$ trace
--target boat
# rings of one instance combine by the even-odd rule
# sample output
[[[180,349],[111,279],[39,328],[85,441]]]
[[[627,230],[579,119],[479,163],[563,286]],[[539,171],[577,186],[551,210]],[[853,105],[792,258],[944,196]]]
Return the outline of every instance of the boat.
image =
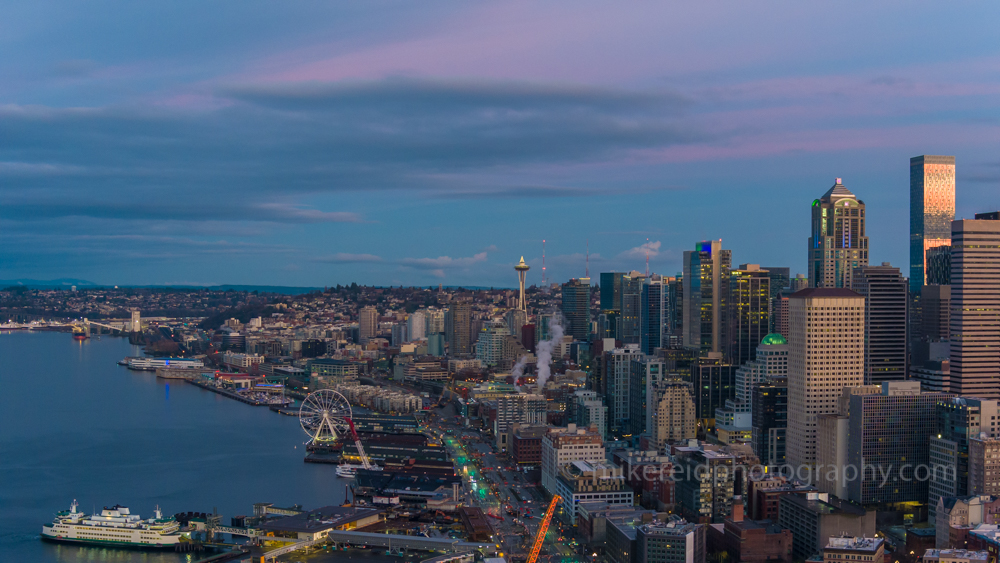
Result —
[[[79,340],[86,340],[88,337],[88,335],[85,328],[80,326],[74,325],[72,329],[72,334],[74,339]]]
[[[100,514],[88,515],[79,511],[75,498],[69,510],[59,511],[51,524],[43,524],[41,538],[47,541],[113,547],[148,549],[174,549],[176,545],[188,539],[180,531],[180,524],[173,518],[163,518],[161,510],[157,505],[153,518],[142,520],[139,515],[130,514],[129,508],[119,505],[103,508]]]
[[[363,465],[357,464],[342,463],[336,466],[336,473],[338,477],[347,478],[352,478],[356,477],[358,469],[359,470],[367,469]],[[375,471],[381,471],[382,468],[377,466],[372,466],[368,469]]]

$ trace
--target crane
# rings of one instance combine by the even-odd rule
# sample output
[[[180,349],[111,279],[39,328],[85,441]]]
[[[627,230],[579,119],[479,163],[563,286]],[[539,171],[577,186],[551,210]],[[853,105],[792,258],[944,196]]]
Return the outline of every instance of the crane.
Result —
[[[550,524],[557,505],[562,498],[558,495],[554,495],[546,511],[535,537],[533,545],[526,563],[536,563],[542,547],[548,528]]]
[[[374,469],[364,449],[360,439],[356,432],[354,424],[352,419],[348,417],[346,420],[348,422],[352,436],[355,442],[356,447],[362,462],[364,469],[369,470]]]

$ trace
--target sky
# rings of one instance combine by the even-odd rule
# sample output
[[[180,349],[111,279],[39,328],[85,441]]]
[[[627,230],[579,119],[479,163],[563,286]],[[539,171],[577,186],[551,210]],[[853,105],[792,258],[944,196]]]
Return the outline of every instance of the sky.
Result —
[[[805,272],[810,203],[840,178],[867,206],[870,261],[907,267],[909,158],[923,153],[957,156],[957,216],[1000,208],[1000,44],[997,33],[1000,5],[994,3],[886,2],[423,2],[184,2],[98,2],[3,2],[0,39],[0,279],[79,278],[102,284],[417,285],[516,286],[514,266],[522,255],[530,266],[528,285],[541,283],[542,239],[549,282],[577,277],[598,272],[640,270],[672,275],[681,270],[681,254],[702,240],[721,238],[736,264],[757,263]]]

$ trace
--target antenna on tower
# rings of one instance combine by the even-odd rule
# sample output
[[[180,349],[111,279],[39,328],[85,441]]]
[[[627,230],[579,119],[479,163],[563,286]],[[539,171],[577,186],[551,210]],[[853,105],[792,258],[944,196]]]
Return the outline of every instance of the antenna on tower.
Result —
[[[649,240],[647,237],[645,246],[646,254],[646,277],[649,277]]]
[[[589,273],[589,238],[586,243],[586,268],[585,273],[586,271],[585,277],[589,279],[590,278]]]
[[[546,277],[545,254],[545,239],[543,239],[542,265],[542,286],[544,287],[546,284]]]

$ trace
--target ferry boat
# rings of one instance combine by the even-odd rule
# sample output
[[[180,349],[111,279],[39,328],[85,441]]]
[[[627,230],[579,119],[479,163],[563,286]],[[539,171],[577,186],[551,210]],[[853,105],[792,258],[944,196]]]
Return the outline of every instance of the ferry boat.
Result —
[[[347,478],[352,478],[356,477],[358,469],[359,470],[365,469],[363,465],[355,464],[343,463],[336,466],[336,473],[338,477]],[[371,466],[371,471],[381,471],[382,468],[377,466]]]
[[[154,371],[158,368],[199,369],[204,367],[204,362],[200,359],[178,358],[155,358],[134,357],[128,358],[127,367],[132,370],[145,371]]]
[[[139,515],[132,515],[128,508],[123,506],[104,507],[99,515],[88,515],[78,511],[78,503],[74,499],[70,509],[58,512],[52,524],[43,524],[41,538],[47,541],[129,548],[150,549],[172,549],[185,538],[180,532],[180,524],[174,518],[163,518],[158,505],[152,518],[143,521]]]

